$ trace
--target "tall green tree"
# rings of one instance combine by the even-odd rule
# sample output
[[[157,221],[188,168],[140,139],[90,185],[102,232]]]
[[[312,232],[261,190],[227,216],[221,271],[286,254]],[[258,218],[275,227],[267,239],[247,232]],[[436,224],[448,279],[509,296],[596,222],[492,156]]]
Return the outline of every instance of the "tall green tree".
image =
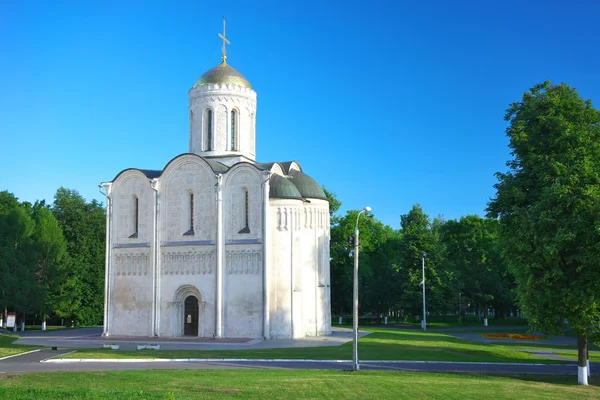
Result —
[[[35,283],[33,279],[31,250],[32,246],[32,236],[34,232],[34,223],[26,207],[19,204],[15,205],[10,196],[3,192],[0,197],[2,198],[0,216],[0,305],[4,310],[4,314],[8,310],[15,311],[23,317],[32,311],[31,304],[35,288]]]
[[[460,317],[464,318],[465,305],[470,303],[475,304],[477,309],[487,317],[487,311],[489,307],[494,307],[496,315],[504,315],[513,305],[511,290],[513,279],[508,270],[508,265],[500,253],[498,234],[498,221],[472,215],[463,217],[459,220],[450,220],[441,226],[441,239],[444,244],[445,252],[443,264],[443,269],[451,271],[453,278],[453,291],[458,295],[459,301]]]
[[[399,244],[399,251],[400,259],[397,266],[398,278],[398,289],[402,294],[399,306],[406,314],[420,316],[423,310],[422,291],[421,283],[422,279],[423,256],[425,255],[425,272],[427,307],[428,312],[444,314],[449,310],[448,299],[451,293],[448,289],[448,279],[444,271],[439,268],[443,256],[443,252],[439,242],[437,233],[432,228],[432,224],[428,215],[424,213],[420,205],[415,204],[407,214],[401,215],[401,230],[402,238]]]
[[[34,204],[32,216],[35,224],[34,232],[32,236],[32,255],[34,259],[33,271],[35,282],[35,294],[32,304],[32,308],[44,322],[57,304],[60,295],[58,291],[67,275],[66,264],[63,262],[66,254],[66,242],[58,222],[48,207],[42,202]]]
[[[88,203],[77,191],[60,187],[55,195],[52,211],[62,229],[67,245],[68,256],[65,261],[68,272],[61,284],[57,289],[57,296],[55,304],[55,312],[60,316],[73,319],[75,324],[88,325],[101,323],[103,314],[104,292],[105,238],[105,211],[101,204],[94,200]]]
[[[534,87],[508,109],[505,118],[509,123],[507,130],[513,157],[507,164],[509,170],[505,173],[497,173],[496,195],[488,205],[489,216],[501,219],[501,238],[506,256],[513,268],[518,286],[517,294],[519,303],[532,328],[554,335],[566,326],[573,328],[578,336],[579,384],[587,384],[586,359],[588,339],[597,342],[600,338],[600,203],[600,111],[592,107],[591,101],[582,99],[575,89],[564,84],[556,85],[545,82]]]

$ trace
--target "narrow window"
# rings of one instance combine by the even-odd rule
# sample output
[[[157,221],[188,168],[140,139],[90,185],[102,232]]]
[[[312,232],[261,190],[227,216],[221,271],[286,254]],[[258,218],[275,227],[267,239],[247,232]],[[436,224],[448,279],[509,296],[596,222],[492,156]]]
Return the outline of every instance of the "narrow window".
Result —
[[[236,147],[237,126],[237,114],[236,110],[232,110],[231,113],[231,138],[230,136],[231,141],[230,146],[230,150],[234,151],[237,150]]]
[[[194,235],[194,194],[190,192],[188,195],[188,226],[188,230],[183,234],[186,235]]]
[[[134,195],[132,205],[132,218],[133,234],[130,235],[129,238],[137,238],[138,236],[139,222],[139,199],[138,197]]]
[[[244,200],[242,213],[243,211],[243,216],[244,228],[237,233],[250,233],[249,224],[249,196],[248,189],[244,187],[243,192],[243,200]]]
[[[249,194],[247,188],[245,191],[245,208],[244,212],[245,220],[245,227],[248,228],[249,226]]]
[[[206,112],[205,136],[204,150],[208,151],[212,150],[213,134],[213,113],[211,109],[207,109]]]

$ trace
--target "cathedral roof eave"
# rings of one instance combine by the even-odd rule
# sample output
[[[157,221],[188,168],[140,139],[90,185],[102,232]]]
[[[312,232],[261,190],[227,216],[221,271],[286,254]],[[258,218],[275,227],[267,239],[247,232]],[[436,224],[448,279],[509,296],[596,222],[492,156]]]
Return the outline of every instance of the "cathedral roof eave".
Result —
[[[183,156],[190,156],[197,157],[201,159],[209,165],[213,172],[218,173],[223,173],[227,172],[230,168],[223,164],[217,161],[208,159],[193,153],[183,153],[171,159],[165,166],[162,170],[154,170],[134,168],[128,168],[119,172],[111,182],[115,181],[123,174],[128,171],[134,170],[143,173],[149,180],[160,178],[166,169],[174,162]]]
[[[119,172],[110,182],[115,182],[119,177],[127,172],[132,171],[136,171],[140,172],[145,175],[148,179],[153,179],[157,178],[161,175],[163,171],[161,170],[137,169],[139,168],[128,168]]]

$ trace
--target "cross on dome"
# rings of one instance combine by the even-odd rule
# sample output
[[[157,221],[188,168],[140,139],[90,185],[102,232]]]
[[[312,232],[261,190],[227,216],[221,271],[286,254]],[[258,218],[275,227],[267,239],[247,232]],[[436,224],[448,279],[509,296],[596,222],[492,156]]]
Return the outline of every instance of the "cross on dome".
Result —
[[[219,33],[218,35],[222,40],[223,41],[222,48],[222,59],[223,63],[226,63],[227,58],[226,53],[226,44],[230,44],[230,42],[226,37],[226,20],[224,15],[223,17],[223,34]]]

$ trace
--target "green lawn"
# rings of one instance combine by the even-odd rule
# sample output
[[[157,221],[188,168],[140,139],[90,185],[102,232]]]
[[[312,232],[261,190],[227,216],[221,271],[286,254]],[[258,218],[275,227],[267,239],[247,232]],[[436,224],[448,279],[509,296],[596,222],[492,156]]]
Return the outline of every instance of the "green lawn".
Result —
[[[546,359],[523,352],[519,352],[506,347],[479,343],[455,337],[442,333],[376,328],[369,328],[373,333],[364,337],[359,340],[359,357],[364,360],[405,360],[450,361],[506,362],[529,363],[534,362],[545,363],[556,363],[556,361]],[[82,349],[62,357],[67,358],[254,358],[317,359],[352,359],[352,341],[340,346],[303,348],[272,349],[195,351],[185,350],[178,351],[162,350],[128,351],[104,349]]]
[[[13,355],[22,353],[33,350],[39,348],[35,346],[26,346],[14,345],[11,343],[19,337],[15,335],[0,334],[0,358]]]
[[[566,352],[564,351],[559,351],[554,354],[559,355],[563,357],[572,359],[573,360],[577,360],[578,354],[577,356],[577,351]],[[589,354],[589,358],[591,362],[600,362],[600,353],[596,352],[590,352]],[[594,373],[597,371],[591,371]]]
[[[363,371],[359,373],[325,370],[169,370],[35,373],[21,374],[0,374],[0,393],[7,399],[29,399],[36,398],[48,400],[57,399],[210,399],[243,398],[282,399],[400,399],[496,399],[591,399],[600,397],[600,389],[596,386],[583,387],[576,385],[576,376],[549,376],[531,375],[509,376],[488,376],[472,374],[428,373],[385,371]],[[600,381],[593,377],[590,383],[597,385]]]

